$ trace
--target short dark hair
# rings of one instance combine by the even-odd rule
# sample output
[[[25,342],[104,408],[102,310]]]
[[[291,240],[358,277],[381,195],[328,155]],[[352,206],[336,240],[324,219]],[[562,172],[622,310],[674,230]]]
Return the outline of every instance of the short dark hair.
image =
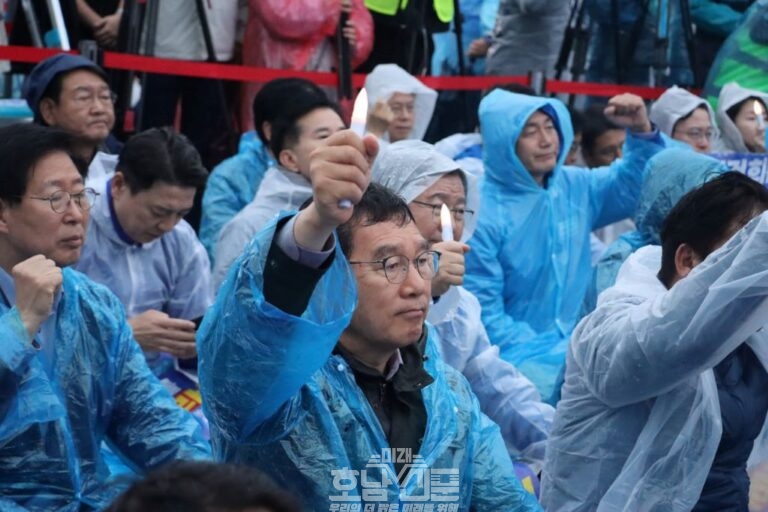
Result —
[[[285,109],[271,122],[271,133],[270,148],[275,158],[279,159],[280,151],[297,143],[301,135],[298,123],[302,117],[318,109],[325,108],[333,110],[341,117],[341,113],[337,104],[333,102],[321,91],[314,91],[307,89],[296,95],[288,102]]]
[[[727,172],[689,192],[672,208],[663,223],[661,232],[662,262],[659,278],[668,286],[672,283],[676,274],[675,255],[679,246],[684,243],[688,245],[702,258],[706,258],[734,228],[741,227],[758,214],[768,208],[768,190],[761,184],[741,173],[732,171]]]
[[[415,222],[406,202],[399,196],[385,186],[371,182],[363,195],[359,203],[355,205],[352,217],[336,229],[340,247],[347,258],[349,258],[354,249],[352,240],[354,232],[358,226],[369,226],[385,222],[391,222],[401,227],[411,222]]]
[[[762,98],[755,96],[750,96],[732,106],[726,110],[726,114],[731,120],[735,122],[735,119],[744,103],[750,100],[758,101],[762,104],[764,111],[768,108],[768,106]]]
[[[72,159],[80,174],[84,179],[87,175],[87,164],[80,158],[75,156],[72,148],[73,140],[72,136],[62,130],[29,123],[11,125],[0,128],[0,199],[10,204],[18,204],[25,193],[32,173],[37,163],[43,158],[53,153],[61,152],[66,154]]]
[[[263,131],[262,126],[265,122],[272,124],[287,111],[290,110],[291,102],[301,95],[307,95],[317,97],[326,97],[325,92],[315,84],[307,80],[299,78],[279,78],[266,83],[255,96],[252,105],[253,120],[255,129],[259,138],[266,147],[270,142]]]
[[[249,508],[263,507],[273,512],[300,512],[300,506],[293,497],[278,488],[271,479],[258,470],[245,466],[198,461],[184,461],[173,463],[150,473],[142,480],[135,483],[112,503],[107,512],[234,512]]]
[[[698,105],[685,115],[677,119],[674,124],[672,128],[673,134],[678,124],[681,122],[685,121],[691,117],[696,111],[700,109],[705,111],[709,118],[709,111],[703,102]],[[711,122],[714,122],[714,120],[710,119]]]
[[[606,105],[600,104],[593,104],[586,109],[583,116],[581,151],[585,151],[587,155],[593,155],[596,143],[598,138],[609,130],[624,130],[622,128],[611,121],[605,116],[604,111]]]
[[[209,173],[203,165],[198,151],[185,136],[177,133],[167,126],[163,128],[152,128],[131,137],[120,152],[116,170],[122,173],[130,190],[134,194],[151,188],[157,181],[178,186],[200,188],[205,184]]]

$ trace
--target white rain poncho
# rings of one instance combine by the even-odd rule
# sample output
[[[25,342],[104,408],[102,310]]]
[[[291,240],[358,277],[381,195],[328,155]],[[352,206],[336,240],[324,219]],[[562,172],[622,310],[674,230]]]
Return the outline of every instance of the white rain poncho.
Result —
[[[206,251],[189,224],[183,219],[170,231],[150,242],[139,245],[128,241],[111,212],[109,187],[112,181],[107,181],[91,212],[91,218],[82,255],[75,268],[93,280],[106,286],[121,300],[129,318],[152,309],[164,312],[173,318],[193,320],[203,316],[212,302],[210,287],[210,266]]]
[[[429,311],[428,321],[434,325],[440,336],[440,349],[446,362],[464,374],[478,398],[484,412],[500,425],[504,439],[513,455],[519,455],[532,462],[542,463],[547,435],[555,410],[543,402],[534,385],[511,364],[501,359],[498,347],[491,345],[481,319],[480,305],[476,297],[462,287],[452,286]],[[374,163],[372,180],[388,187],[409,203],[445,174],[458,169],[457,163],[438,152],[434,146],[420,141],[399,141],[385,148]],[[467,173],[467,208],[476,212],[467,218],[461,241],[471,238],[480,206],[476,179]]]
[[[643,247],[630,257],[620,271],[616,285],[600,296],[597,309],[577,326],[569,345],[566,376],[548,447],[542,487],[544,508],[555,511],[689,511],[697,503],[720,441],[722,429],[718,392],[712,368],[746,341],[765,367],[768,362],[768,336],[763,329],[768,313],[768,213],[761,214],[668,291],[656,276],[660,268],[661,250],[658,246]],[[753,457],[765,447],[765,427],[754,444]]]
[[[312,194],[311,183],[301,175],[279,167],[272,167],[267,171],[254,199],[228,222],[224,226],[215,247],[215,255],[212,276],[212,283],[214,294],[218,291],[229,269],[257,232],[282,211],[297,210]]]
[[[715,113],[705,99],[697,96],[684,89],[674,86],[665,91],[652,105],[649,112],[649,118],[658,128],[663,133],[671,137],[673,133],[675,125],[680,119],[688,115],[696,109],[703,106],[708,112],[713,129],[717,132],[717,124],[715,121]],[[717,141],[717,134],[713,140]]]
[[[379,101],[387,102],[394,93],[414,94],[415,98],[414,107],[414,122],[412,131],[407,138],[421,140],[424,136],[431,120],[437,99],[437,92],[429,88],[416,78],[395,64],[380,64],[374,68],[365,81],[365,88],[368,96],[369,112],[373,111],[375,104]],[[389,142],[389,136],[386,132],[383,137],[384,141]]]
[[[351,319],[357,303],[357,288],[353,271],[338,246],[301,317],[288,314],[268,302],[263,294],[264,272],[276,225],[274,221],[256,235],[225,280],[217,300],[201,326],[198,337],[200,380],[204,410],[210,422],[214,455],[218,460],[248,464],[265,472],[302,501],[306,510],[328,512],[332,497],[349,496],[344,502],[360,505],[364,497],[403,507],[415,494],[424,490],[413,477],[402,484],[385,476],[394,470],[390,460],[368,465],[373,456],[381,457],[382,450],[390,447],[377,416],[355,380],[355,375],[345,359],[332,351]],[[436,332],[430,328],[426,342],[424,368],[435,380],[421,389],[428,420],[419,454],[431,470],[458,469],[458,475],[449,477],[459,497],[444,496],[461,511],[539,511],[535,498],[521,488],[497,427],[482,412],[465,378],[442,361],[435,349]],[[361,474],[334,486],[345,469],[354,472],[367,470],[366,482],[379,482],[363,489]],[[436,512],[439,506],[429,499]]]
[[[739,103],[751,97],[761,98],[764,105],[768,106],[768,94],[755,90],[743,88],[735,82],[730,82],[721,89],[718,101],[716,117],[722,133],[722,141],[726,151],[745,154],[750,152],[745,143],[740,131],[736,125],[727,114],[727,110]]]

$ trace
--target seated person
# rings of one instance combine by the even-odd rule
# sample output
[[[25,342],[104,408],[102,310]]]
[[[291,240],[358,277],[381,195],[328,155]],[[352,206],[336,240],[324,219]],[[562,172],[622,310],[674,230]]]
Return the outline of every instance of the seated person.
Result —
[[[550,437],[542,484],[542,502],[547,510],[673,510],[677,511],[748,510],[749,492],[747,461],[753,449],[764,454],[767,439],[758,436],[766,425],[768,340],[764,328],[768,314],[768,191],[762,185],[739,173],[729,172],[688,193],[671,210],[661,229],[661,246],[646,246],[630,256],[619,272],[616,285],[602,293],[597,309],[578,324],[569,345],[565,380]]]
[[[114,101],[116,97],[110,89],[107,73],[92,61],[78,55],[58,54],[39,62],[28,75],[23,86],[23,94],[34,115],[34,121],[42,125],[59,128],[74,136],[76,154],[89,163],[88,185],[98,189],[114,172],[116,157],[113,153],[118,153],[122,145],[110,136],[115,123]]]
[[[369,112],[368,130],[386,144],[407,139],[415,139],[422,140],[431,121],[437,99],[437,92],[429,88],[416,78],[395,64],[379,64],[366,76],[365,87],[368,96]]]
[[[447,363],[464,374],[478,398],[483,411],[501,427],[502,434],[512,455],[535,465],[543,463],[545,444],[555,409],[543,402],[535,386],[512,365],[500,357],[498,347],[491,345],[481,319],[480,305],[477,299],[462,286],[464,274],[464,253],[471,248],[464,242],[471,237],[480,205],[476,179],[459,168],[456,162],[439,153],[434,146],[421,141],[405,140],[387,146],[375,160],[371,180],[387,187],[407,201],[419,232],[431,243],[432,249],[440,252],[438,274],[430,281],[433,300],[427,319],[437,330],[442,355]],[[451,240],[442,240],[441,208],[443,204],[451,210]]]
[[[345,128],[338,106],[329,100],[323,91],[306,89],[295,95],[291,103],[271,125],[271,152],[277,159],[276,165],[268,170],[256,195],[250,203],[223,227],[217,244],[213,270],[213,292],[218,290],[232,264],[240,255],[256,233],[283,210],[295,210],[311,196],[311,185],[309,181],[309,164],[311,152],[332,134]]]
[[[725,85],[721,90],[718,101],[717,118],[722,130],[724,149],[729,152],[744,153],[766,153],[766,131],[765,127],[768,122],[768,94],[755,90],[746,89],[740,86],[735,81]]]
[[[109,473],[101,455],[101,443],[106,441],[140,472],[156,468],[174,460],[210,458],[210,450],[195,419],[179,407],[169,393],[152,374],[132,334],[120,301],[107,289],[70,268],[80,257],[95,192],[83,186],[87,165],[73,163],[74,147],[69,134],[32,124],[0,128],[0,231],[0,393],[3,399],[0,420],[0,508],[4,510],[94,510],[107,506],[122,487],[108,482]]]
[[[534,497],[521,488],[498,428],[482,412],[464,377],[440,359],[436,331],[425,322],[430,300],[430,282],[437,270],[437,255],[421,235],[405,202],[383,187],[370,183],[370,166],[378,145],[372,135],[363,140],[346,130],[331,136],[311,157],[312,202],[296,216],[282,216],[256,236],[225,280],[216,302],[202,324],[199,338],[201,390],[218,460],[242,462],[267,472],[278,484],[300,497],[306,510],[327,511],[334,500],[397,503],[409,501],[455,503],[459,510],[540,510]],[[451,490],[439,484],[427,492],[424,483],[451,480]],[[355,206],[343,209],[341,200],[348,200]]]
[[[663,151],[649,161],[634,219],[637,229],[623,235],[611,245],[595,267],[594,275],[584,299],[583,316],[595,309],[599,294],[614,285],[620,268],[626,259],[633,253],[642,247],[649,245],[659,245],[662,223],[672,208],[688,191],[729,170],[722,162],[702,154],[693,154],[686,148],[671,148]]]
[[[279,78],[266,83],[259,91],[254,98],[252,107],[255,131],[248,131],[242,135],[238,154],[226,159],[214,168],[207,181],[202,202],[202,214],[200,228],[200,239],[206,250],[213,266],[215,246],[223,226],[252,201],[267,170],[274,165],[274,159],[269,149],[271,134],[271,125],[293,101],[297,95],[309,92],[313,94],[324,94],[321,89],[311,82],[297,78]]]
[[[183,218],[192,207],[196,191],[204,185],[207,175],[198,153],[185,136],[175,133],[169,128],[155,128],[135,135],[126,144],[121,152],[115,174],[107,183],[97,199],[82,256],[75,268],[95,281],[105,285],[118,297],[124,306],[134,335],[153,365],[158,352],[164,352],[180,358],[195,357],[195,320],[201,318],[211,303],[209,262],[206,253],[191,227]]]
[[[714,150],[713,143],[719,143],[719,137],[714,113],[711,106],[704,99],[678,87],[674,86],[666,90],[652,105],[649,115],[652,122],[656,124],[661,132],[672,138],[688,145],[696,151],[702,153],[707,153]]]

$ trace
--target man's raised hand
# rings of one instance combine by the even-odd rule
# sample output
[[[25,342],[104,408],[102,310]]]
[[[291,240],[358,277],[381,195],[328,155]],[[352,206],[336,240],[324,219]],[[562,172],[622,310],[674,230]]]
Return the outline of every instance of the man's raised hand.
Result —
[[[334,229],[347,221],[352,217],[354,205],[360,201],[371,180],[371,164],[378,151],[378,144],[375,137],[369,135],[362,139],[349,129],[334,134],[326,140],[324,145],[311,152],[309,173],[313,191],[313,203],[300,213],[294,226],[294,236],[298,244],[308,249],[318,251],[322,250]],[[345,200],[351,202],[352,208],[344,208],[339,205]]]

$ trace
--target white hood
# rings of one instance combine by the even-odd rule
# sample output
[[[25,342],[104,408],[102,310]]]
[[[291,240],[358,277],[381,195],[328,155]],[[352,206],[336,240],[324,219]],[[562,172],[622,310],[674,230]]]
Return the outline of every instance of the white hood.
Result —
[[[649,115],[650,120],[655,123],[661,132],[671,137],[676,123],[682,118],[686,116],[699,107],[705,107],[709,115],[713,127],[717,132],[717,126],[715,114],[710,105],[704,99],[676,86],[668,89],[652,104]]]
[[[764,104],[768,106],[768,94],[755,90],[743,88],[737,82],[731,82],[722,87],[718,100],[717,111],[717,121],[722,131],[722,140],[726,150],[738,153],[750,153],[739,130],[735,124],[730,118],[727,113],[728,109],[750,97],[762,98]]]
[[[369,111],[373,109],[375,104],[379,101],[387,101],[395,93],[415,94],[414,117],[414,125],[408,139],[423,139],[433,114],[437,98],[437,92],[429,88],[416,78],[395,64],[382,64],[375,67],[371,73],[366,77],[365,86],[368,95]],[[384,134],[384,140],[389,141],[388,134]]]

